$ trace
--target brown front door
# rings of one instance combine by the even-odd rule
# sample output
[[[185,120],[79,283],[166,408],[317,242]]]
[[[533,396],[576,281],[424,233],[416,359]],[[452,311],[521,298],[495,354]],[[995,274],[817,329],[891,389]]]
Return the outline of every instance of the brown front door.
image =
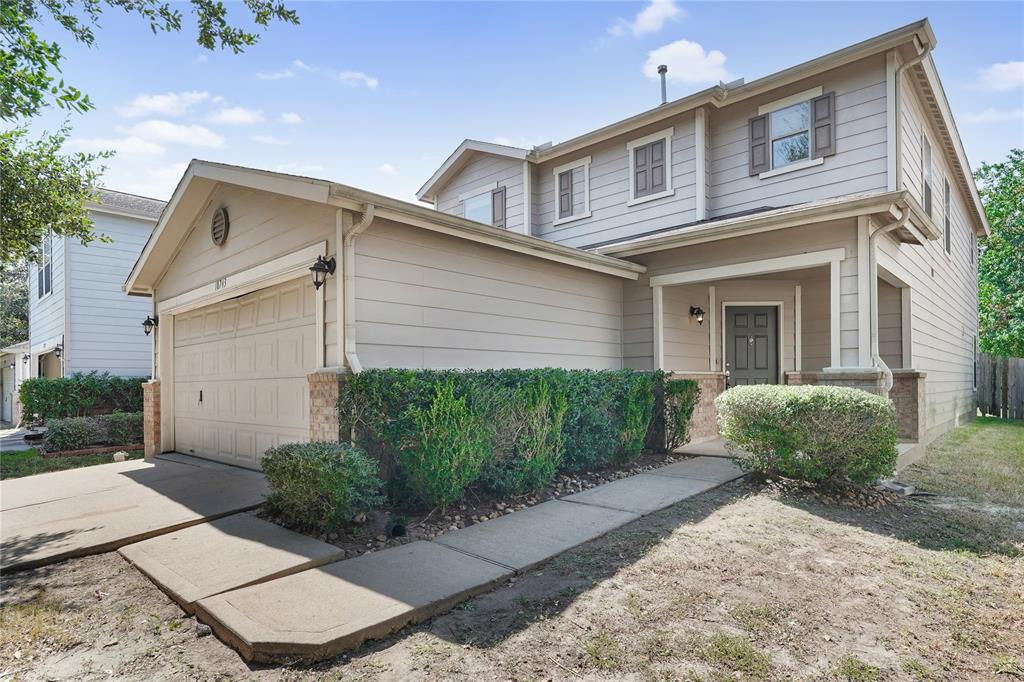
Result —
[[[774,384],[778,382],[778,333],[777,308],[773,306],[727,306],[725,339],[726,343],[726,369],[729,374],[727,381],[728,386],[754,384]]]

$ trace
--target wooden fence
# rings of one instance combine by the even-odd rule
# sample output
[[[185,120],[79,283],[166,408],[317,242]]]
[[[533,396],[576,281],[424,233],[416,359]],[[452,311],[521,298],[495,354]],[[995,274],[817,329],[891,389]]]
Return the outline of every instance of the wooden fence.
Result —
[[[1024,358],[1010,358],[979,354],[977,368],[978,406],[982,414],[1007,419],[1024,419]]]

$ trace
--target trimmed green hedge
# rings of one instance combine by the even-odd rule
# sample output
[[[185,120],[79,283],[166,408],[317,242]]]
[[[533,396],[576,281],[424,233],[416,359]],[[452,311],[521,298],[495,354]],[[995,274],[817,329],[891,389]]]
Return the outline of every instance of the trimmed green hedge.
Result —
[[[38,377],[25,380],[20,386],[19,395],[25,421],[33,419],[43,423],[50,419],[83,416],[99,413],[119,411],[129,413],[143,411],[143,401],[142,384],[148,379],[136,377],[119,377],[93,371],[60,378],[46,378]]]
[[[130,413],[117,412],[113,414],[90,417],[72,417],[60,419],[52,419],[47,422],[43,441],[45,450],[50,452],[85,449],[93,446],[118,445],[135,445],[143,442],[143,416],[142,412]]]
[[[400,503],[412,500],[431,506],[444,506],[460,499],[468,486],[479,483],[499,494],[517,494],[541,489],[551,482],[558,471],[594,470],[614,464],[627,464],[639,456],[651,431],[664,432],[664,414],[687,422],[693,406],[680,405],[668,410],[655,403],[667,382],[661,373],[549,369],[484,371],[372,369],[347,378],[338,404],[342,433],[381,461],[391,498]]]
[[[895,408],[887,398],[856,389],[830,386],[808,386],[757,385],[732,387],[715,400],[723,437],[744,451],[740,462],[746,469],[815,482],[848,480],[857,484],[868,485],[893,473],[897,456],[897,426]]]

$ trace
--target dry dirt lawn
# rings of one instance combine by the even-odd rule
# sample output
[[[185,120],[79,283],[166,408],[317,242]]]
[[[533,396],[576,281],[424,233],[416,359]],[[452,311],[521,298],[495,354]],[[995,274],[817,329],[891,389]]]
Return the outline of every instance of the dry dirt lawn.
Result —
[[[863,510],[832,504],[770,486],[741,481],[697,497],[620,529],[431,621],[322,664],[249,667],[212,636],[198,636],[194,622],[115,554],[95,556],[5,578],[3,592],[0,679],[508,680],[636,679],[641,680],[1024,680],[1024,425],[984,422],[956,431],[934,446],[927,460],[904,475],[935,495],[909,498],[881,509]]]

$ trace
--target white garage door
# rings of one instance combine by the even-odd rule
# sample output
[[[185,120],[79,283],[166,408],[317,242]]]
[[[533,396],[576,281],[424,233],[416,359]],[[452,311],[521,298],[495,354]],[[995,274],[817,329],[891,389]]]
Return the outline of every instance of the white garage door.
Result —
[[[315,320],[313,288],[305,278],[174,316],[174,434],[176,451],[257,469],[264,450],[281,443],[308,440],[308,382],[306,377],[315,366]]]

